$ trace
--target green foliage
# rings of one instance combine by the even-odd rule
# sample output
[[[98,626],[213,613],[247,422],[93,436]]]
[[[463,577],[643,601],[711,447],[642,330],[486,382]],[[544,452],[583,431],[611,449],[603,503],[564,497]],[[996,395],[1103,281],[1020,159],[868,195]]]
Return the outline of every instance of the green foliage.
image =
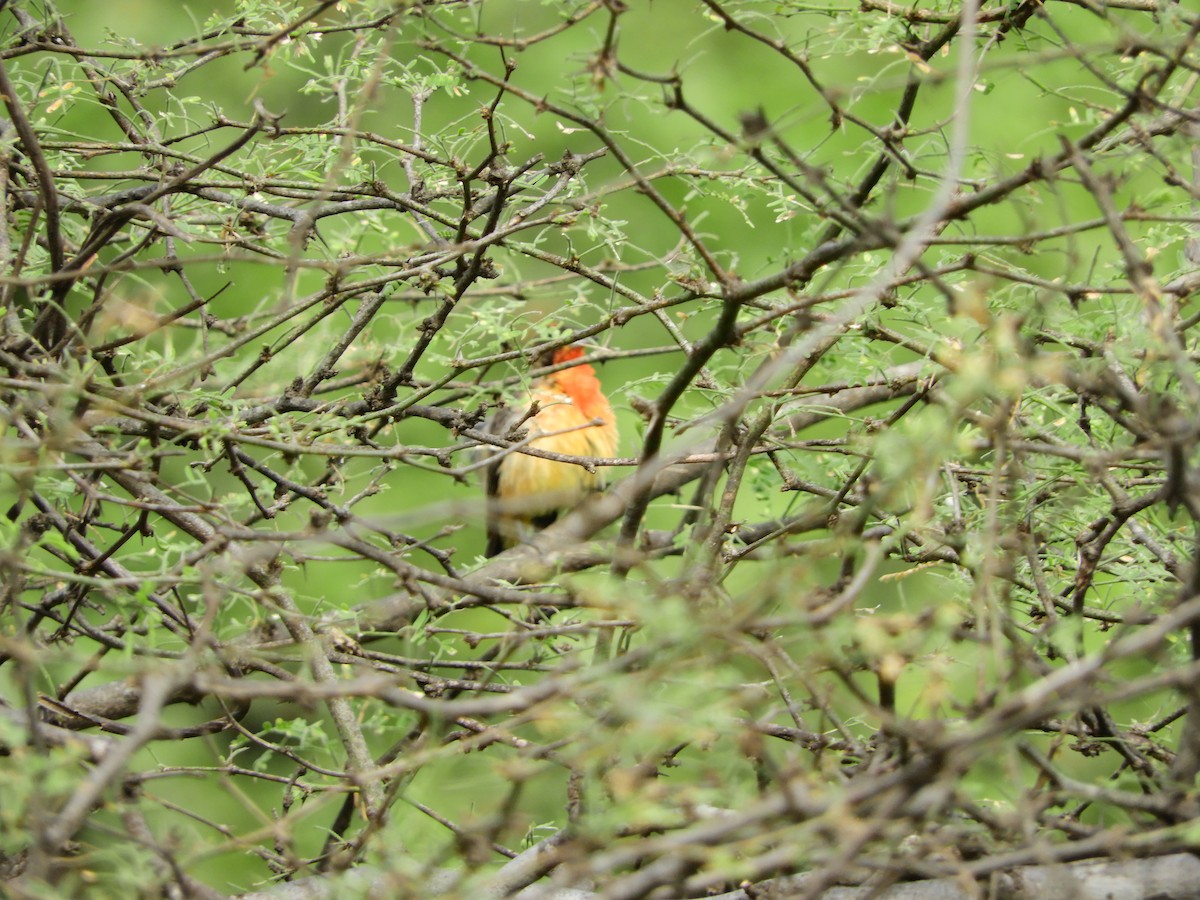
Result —
[[[0,318],[0,749],[0,877],[21,897],[242,891],[314,877],[342,896],[482,896],[509,892],[524,863],[508,859],[542,841],[548,883],[620,896],[700,896],[803,871],[810,891],[873,871],[873,887],[906,877],[986,878],[997,866],[1194,847],[1195,721],[1197,446],[1195,184],[1196,13],[1175,2],[983,4],[972,26],[954,2],[461,3],[48,1],[0,5],[7,119],[0,123]],[[518,547],[482,560],[487,453],[529,451],[527,435],[487,430],[499,409],[523,410],[548,349],[584,338],[623,433],[607,493]]]

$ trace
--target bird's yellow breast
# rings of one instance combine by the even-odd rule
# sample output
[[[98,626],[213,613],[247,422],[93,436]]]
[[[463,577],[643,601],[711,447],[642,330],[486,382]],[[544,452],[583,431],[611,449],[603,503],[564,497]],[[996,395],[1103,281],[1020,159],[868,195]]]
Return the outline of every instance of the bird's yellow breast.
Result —
[[[613,457],[617,452],[617,434],[612,409],[603,396],[589,404],[588,415],[567,395],[549,390],[534,391],[532,398],[539,406],[538,413],[525,423],[531,447],[560,454],[587,457]],[[509,454],[500,464],[498,494],[501,500],[515,502],[514,516],[530,518],[575,504],[589,493],[601,487],[604,481],[602,470],[590,471],[582,465],[547,459],[517,452]],[[601,420],[601,425],[591,424],[595,419]]]

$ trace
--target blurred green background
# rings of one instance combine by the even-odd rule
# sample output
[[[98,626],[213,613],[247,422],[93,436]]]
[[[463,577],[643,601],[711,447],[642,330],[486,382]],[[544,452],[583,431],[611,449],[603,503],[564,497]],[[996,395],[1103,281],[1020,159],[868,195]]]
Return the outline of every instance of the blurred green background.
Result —
[[[810,597],[833,581],[852,542],[832,531],[814,533],[805,554],[764,554],[727,571],[722,609],[698,615],[672,588],[687,572],[672,558],[621,584],[600,571],[562,577],[614,615],[641,623],[634,641],[655,651],[641,672],[619,686],[640,692],[623,727],[598,734],[586,703],[556,705],[553,718],[516,722],[513,732],[544,743],[589,733],[575,761],[605,773],[685,740],[679,768],[655,791],[611,792],[588,823],[597,829],[655,821],[684,801],[736,807],[754,797],[756,770],[736,744],[743,717],[790,722],[770,687],[777,676],[727,626],[772,614],[792,624],[777,639],[845,720],[836,725],[866,742],[881,723],[856,714],[877,659],[895,653],[918,670],[900,678],[897,712],[913,719],[962,717],[1031,676],[1000,647],[962,637],[963,616],[986,616],[993,601],[955,569],[885,561],[857,606],[862,613],[818,630],[795,625]],[[855,185],[878,157],[879,141],[852,122],[831,123],[828,106],[794,66],[723,24],[699,2],[633,3],[619,21],[619,70],[601,66],[607,19],[597,16],[539,43],[504,48],[516,89],[580,116],[596,117],[708,243],[721,265],[750,282],[811,250],[829,221],[746,158],[739,120],[760,110],[780,140],[837,186]],[[280,43],[259,63],[239,51],[190,73],[182,57],[160,68],[174,83],[139,95],[171,146],[203,159],[237,134],[212,122],[249,123],[259,102],[286,128],[328,129],[343,104],[354,127],[411,146],[414,90],[429,88],[422,133],[431,151],[473,167],[488,145],[481,112],[497,92],[421,42],[438,41],[489,73],[502,72],[501,50],[469,40],[470,34],[533,35],[560,25],[567,5],[498,0],[403,17],[391,28]],[[552,253],[597,268],[623,263],[619,284],[646,296],[678,296],[710,279],[701,262],[610,152],[571,187],[583,210],[575,227],[521,233],[491,254],[498,272],[458,305],[414,374],[419,387],[454,374],[456,361],[527,346],[539,325],[592,326],[628,303],[612,291],[533,257]],[[904,22],[845,3],[731,4],[741,19],[801,53],[841,107],[880,131],[888,127],[914,68],[925,82],[905,146],[921,177],[888,179],[869,207],[901,219],[922,211],[946,159],[956,51],[914,62]],[[938,266],[971,251],[1007,279],[962,271],[948,279],[959,291],[984,293],[994,317],[1010,312],[1030,326],[1142,341],[1129,297],[1118,294],[1079,306],[1038,284],[1119,282],[1124,264],[1106,234],[1084,230],[1028,249],[981,238],[1027,234],[1096,218],[1094,199],[1075,182],[1038,184],[945,229],[924,260]],[[186,870],[221,890],[249,887],[270,873],[245,847],[268,847],[295,763],[228,735],[154,744],[135,759],[155,834],[168,835]],[[208,223],[207,239],[179,248],[192,283],[218,322],[251,329],[319,290],[348,256],[365,258],[348,277],[378,277],[430,242],[408,215],[370,211],[322,220],[293,283],[284,265],[290,249],[284,223],[262,221],[261,252],[222,253],[220,223]],[[1054,33],[1035,24],[986,56],[974,95],[964,196],[1087,133],[1111,101]],[[943,488],[924,479],[950,465],[991,466],[967,422],[928,407],[875,434],[860,415],[833,418],[799,436],[806,441],[847,442],[781,452],[796,477],[836,489],[866,454],[878,460],[882,500],[897,528],[917,528],[945,512]],[[488,825],[510,784],[523,784],[521,798],[496,838],[513,847],[563,824],[564,770],[514,754],[464,754],[435,748],[403,795],[475,833]],[[379,459],[346,457],[327,491],[342,503],[378,480],[381,491],[354,506],[358,517],[433,543],[467,571],[483,549],[480,486],[454,482],[416,455],[383,475]],[[93,155],[77,142],[126,140],[64,55],[34,54],[5,61],[13,79],[39,98],[32,115],[56,167],[74,171],[72,190],[95,196],[133,185],[144,158],[138,146]],[[963,410],[993,411],[1010,385],[1054,429],[1074,415],[994,344],[998,334],[966,316],[951,317],[939,292],[920,284],[869,320],[922,344],[972,346],[952,387]],[[80,47],[146,53],[241,21],[273,29],[305,10],[304,4],[63,1],[55,6]],[[348,326],[356,300],[294,340],[297,319],[284,319],[198,380],[178,379],[181,406],[207,400],[214,423],[282,392],[297,373],[307,373]],[[381,182],[398,195],[410,189],[400,154],[381,145],[293,134],[248,145],[229,164],[263,178],[345,187]],[[684,359],[662,324],[646,314],[600,337],[613,351],[664,350],[602,364],[599,373],[620,417],[623,455],[637,455],[644,427],[632,398],[655,397]],[[306,613],[323,617],[397,590],[393,573],[317,541],[293,544],[282,583]],[[495,115],[511,164],[599,150],[600,140],[564,115],[507,97]],[[439,294],[393,283],[386,306],[338,364],[341,371],[402,363]],[[345,764],[320,709],[259,702],[241,726],[334,770]],[[1114,10],[1107,24],[1081,8],[1058,5],[1053,20],[1078,49],[1103,56],[1113,78],[1136,78],[1146,58],[1116,59],[1113,47],[1155,27],[1145,16]],[[187,302],[174,275],[148,268],[112,276],[105,288],[127,304],[94,325],[96,343],[128,332],[140,313],[162,314]],[[766,326],[712,360],[717,385],[690,390],[674,413],[682,421],[718,407],[774,349],[786,322]],[[198,328],[173,328],[118,352],[114,362],[126,382],[151,381],[213,351]],[[507,620],[487,610],[466,610],[370,645],[403,657],[467,658],[474,653],[443,628],[503,632]],[[163,459],[162,478],[238,517],[254,512],[242,482],[227,468],[184,454]],[[123,880],[140,885],[146,861],[118,839],[117,812],[100,812],[85,832],[98,897]],[[412,873],[454,861],[454,836],[413,804],[396,803],[387,827],[408,854]],[[890,365],[923,358],[915,349],[849,335],[806,382],[872,378]],[[980,803],[1013,812],[1033,771],[1010,745],[971,769],[964,789]],[[763,459],[739,495],[734,518],[752,523],[790,514],[803,502]],[[290,853],[316,854],[343,794],[296,793],[286,819]],[[1186,211],[1186,192],[1164,190],[1160,175],[1147,166],[1113,173],[1117,201],[1166,215]],[[1074,534],[1093,515],[1095,498],[1082,492],[1047,521],[1048,570],[1069,583]],[[29,784],[57,799],[72,790],[61,759],[17,758],[23,780],[3,779],[0,809],[24,807]],[[122,564],[146,575],[171,569],[187,546],[163,523],[122,551]],[[855,289],[870,281],[890,254],[864,251],[816,277],[811,292]],[[1180,270],[1184,228],[1146,220],[1127,226],[1170,272]],[[375,436],[386,447],[450,446],[455,439],[440,426],[411,416]],[[222,634],[251,631],[266,613],[233,578],[221,603]],[[711,330],[719,301],[703,296],[668,308],[669,319],[692,342]],[[363,726],[379,754],[414,722],[409,714],[366,703]],[[280,438],[354,441],[349,423],[295,414]],[[43,690],[86,665],[92,647],[57,645],[42,665]],[[732,144],[665,103],[671,89],[637,75],[680,75],[685,100],[733,137]],[[324,470],[324,459],[263,451],[261,459],[307,484]],[[142,657],[108,655],[82,686],[143,671]],[[490,398],[468,370],[447,387],[468,410]],[[646,527],[673,528],[689,494],[655,503]],[[1147,599],[1133,582],[1115,577],[1106,605],[1124,609]],[[1108,777],[1111,759],[1072,757],[1074,778]],[[303,532],[311,511],[295,503],[268,527]],[[1053,639],[1100,647],[1104,635],[1066,623]],[[169,710],[169,724],[185,725],[218,713],[211,704]],[[770,748],[779,770],[812,765],[805,751]],[[1125,710],[1131,720],[1154,721],[1168,706],[1139,699]],[[325,21],[368,16],[386,5],[343,3]],[[451,186],[443,169],[416,163],[429,191]],[[986,530],[987,509],[971,506],[964,543]],[[521,651],[570,660],[584,641]],[[1111,676],[1133,678],[1154,668],[1151,660],[1120,662]],[[17,499],[19,481],[0,478],[0,506]],[[133,62],[97,57],[100,70],[125,74]],[[487,371],[487,379],[523,375],[520,361]],[[1049,469],[1029,475],[1030,494],[1058,476]],[[848,684],[829,672],[859,658]],[[81,288],[67,303],[77,313],[92,300]],[[205,205],[181,196],[175,210],[182,216]],[[809,703],[814,731],[835,730]],[[269,773],[275,780],[240,777],[237,766]],[[108,596],[135,615],[137,597]],[[296,664],[300,654],[282,648],[279,661]],[[355,384],[322,399],[357,396]],[[1028,737],[1048,749],[1059,736]],[[0,683],[13,702],[20,686]]]

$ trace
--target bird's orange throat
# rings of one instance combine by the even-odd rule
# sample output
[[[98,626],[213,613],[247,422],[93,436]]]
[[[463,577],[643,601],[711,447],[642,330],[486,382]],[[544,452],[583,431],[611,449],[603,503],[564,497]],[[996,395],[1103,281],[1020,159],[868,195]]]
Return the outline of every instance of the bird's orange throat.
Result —
[[[611,408],[601,389],[601,385],[592,366],[585,364],[557,373],[556,380],[558,389],[570,398],[574,406],[587,418],[598,418],[608,421],[612,419]]]

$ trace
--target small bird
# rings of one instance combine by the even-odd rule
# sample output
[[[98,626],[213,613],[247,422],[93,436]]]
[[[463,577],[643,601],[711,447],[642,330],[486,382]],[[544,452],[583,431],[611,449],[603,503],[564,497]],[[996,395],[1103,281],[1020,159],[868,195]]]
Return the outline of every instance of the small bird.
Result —
[[[530,385],[527,407],[522,411],[514,409],[495,417],[490,428],[495,434],[505,437],[515,426],[528,432],[523,442],[529,447],[560,454],[594,458],[615,456],[619,438],[615,416],[592,366],[581,364],[539,378]],[[573,507],[590,493],[603,487],[604,476],[581,465],[532,456],[516,450],[505,454],[487,468],[486,485],[488,500],[486,556],[491,557],[520,541],[522,537],[553,522],[561,511]],[[547,362],[556,366],[582,358],[585,352],[578,344],[556,349]]]

